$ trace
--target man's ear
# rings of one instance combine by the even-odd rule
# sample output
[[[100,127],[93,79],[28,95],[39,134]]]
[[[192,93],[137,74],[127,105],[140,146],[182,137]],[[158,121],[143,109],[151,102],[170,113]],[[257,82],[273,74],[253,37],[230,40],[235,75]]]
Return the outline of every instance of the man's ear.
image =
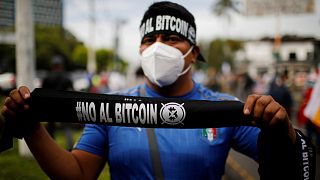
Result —
[[[200,50],[199,46],[197,46],[195,45],[192,51],[193,58],[192,59],[192,63],[195,63],[200,52]]]

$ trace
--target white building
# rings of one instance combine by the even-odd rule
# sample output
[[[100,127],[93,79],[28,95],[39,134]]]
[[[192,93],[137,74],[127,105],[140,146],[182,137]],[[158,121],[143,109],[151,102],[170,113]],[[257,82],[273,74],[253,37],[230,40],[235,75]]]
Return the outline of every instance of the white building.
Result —
[[[309,72],[311,66],[317,62],[319,63],[319,57],[317,57],[319,53],[319,41],[314,38],[306,37],[288,36],[284,36],[281,41],[281,45],[279,46],[278,51],[275,51],[274,40],[273,38],[264,38],[260,40],[251,40],[244,43],[244,47],[243,51],[237,53],[236,59],[238,66],[236,67],[244,67],[252,77],[256,77],[260,73],[267,73],[273,75],[277,72],[282,72],[286,69],[292,75],[296,75],[300,72]]]

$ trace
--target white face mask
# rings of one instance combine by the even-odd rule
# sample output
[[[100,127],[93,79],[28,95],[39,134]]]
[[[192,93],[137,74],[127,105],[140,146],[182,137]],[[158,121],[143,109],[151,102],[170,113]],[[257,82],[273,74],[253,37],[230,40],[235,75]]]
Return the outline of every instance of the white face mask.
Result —
[[[140,56],[141,64],[144,73],[147,77],[152,83],[157,85],[160,87],[169,85],[173,83],[182,75],[189,71],[191,65],[183,71],[184,66],[185,62],[184,58],[193,50],[193,45],[184,56],[178,49],[160,42],[156,42],[144,50]]]

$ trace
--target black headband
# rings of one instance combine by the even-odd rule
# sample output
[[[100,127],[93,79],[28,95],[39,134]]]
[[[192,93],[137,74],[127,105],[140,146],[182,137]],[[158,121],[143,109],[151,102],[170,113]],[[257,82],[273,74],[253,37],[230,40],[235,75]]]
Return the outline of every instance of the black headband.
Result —
[[[186,18],[175,15],[171,15],[165,14],[167,15],[157,15],[145,18],[142,22],[140,28],[140,32],[142,40],[145,36],[146,36],[154,34],[163,33],[171,33],[179,35],[183,37],[188,40],[191,44],[195,45],[196,43],[196,30],[195,23],[188,20]]]
[[[151,5],[145,13],[141,21],[140,27],[141,41],[147,36],[158,34],[174,34],[178,35],[188,41],[192,45],[197,45],[196,38],[196,26],[194,17],[187,9],[180,5],[176,3],[165,1],[161,2],[157,2]],[[199,52],[197,59],[201,61],[206,62],[203,56]]]

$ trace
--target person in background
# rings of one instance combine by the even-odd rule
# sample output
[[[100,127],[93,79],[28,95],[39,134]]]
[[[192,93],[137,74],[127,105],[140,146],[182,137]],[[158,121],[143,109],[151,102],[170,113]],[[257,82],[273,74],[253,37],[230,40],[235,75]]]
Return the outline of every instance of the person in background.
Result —
[[[283,107],[270,96],[258,95],[249,95],[244,104],[243,114],[252,120],[252,126],[223,127],[219,128],[209,127],[201,129],[173,129],[153,128],[160,157],[156,162],[159,166],[154,166],[148,144],[147,128],[133,127],[126,127],[92,124],[86,125],[81,137],[73,150],[69,152],[62,149],[51,138],[41,124],[37,123],[27,128],[24,138],[32,153],[48,176],[53,179],[97,179],[107,162],[110,170],[111,179],[175,179],[221,179],[224,173],[227,156],[231,148],[246,155],[259,162],[259,174],[266,179],[296,179],[298,174],[295,150],[300,147],[297,143],[298,134],[293,128],[288,115]],[[196,39],[196,26],[194,16],[184,7],[172,1],[154,2],[146,11],[142,18],[140,26],[141,40],[139,54],[139,58],[145,77],[145,83],[125,90],[119,94],[124,95],[164,98],[178,98],[186,100],[202,100],[215,101],[238,100],[234,96],[210,90],[192,79],[191,67],[198,61],[205,63],[205,60],[201,54]],[[1,112],[5,117],[20,121],[30,120],[15,118],[18,113],[27,111],[29,107],[26,100],[30,98],[30,90],[26,87],[20,87],[10,93]],[[162,173],[157,174],[157,169],[161,169]],[[194,119],[195,124],[199,119]],[[212,117],[213,122],[216,117]]]
[[[71,91],[74,89],[72,80],[69,77],[65,70],[65,63],[63,57],[59,55],[56,55],[52,58],[51,63],[51,70],[48,75],[44,78],[42,84],[42,88],[45,88],[59,90],[66,90]],[[70,150],[73,146],[73,139],[70,125],[68,124],[62,124],[64,131],[65,129],[66,141],[66,148]],[[47,129],[52,138],[55,138],[56,127],[56,123],[52,122],[48,122],[47,125]]]
[[[208,83],[207,81],[206,86],[210,89],[215,92],[216,91],[221,91],[221,86],[219,82],[217,80],[217,76],[218,76],[215,68],[213,67],[209,67],[207,72],[208,78]]]
[[[289,90],[286,84],[287,76],[287,72],[285,72],[279,75],[276,75],[275,79],[271,83],[267,94],[271,95],[274,99],[275,100],[283,106],[287,112],[290,118],[291,116],[291,114],[293,103],[291,92]]]
[[[252,78],[251,78],[247,72],[241,72],[234,75],[236,76],[234,81],[232,85],[231,86],[236,97],[240,99],[241,101],[245,101],[248,95],[252,94],[253,86],[254,88],[255,83]]]

